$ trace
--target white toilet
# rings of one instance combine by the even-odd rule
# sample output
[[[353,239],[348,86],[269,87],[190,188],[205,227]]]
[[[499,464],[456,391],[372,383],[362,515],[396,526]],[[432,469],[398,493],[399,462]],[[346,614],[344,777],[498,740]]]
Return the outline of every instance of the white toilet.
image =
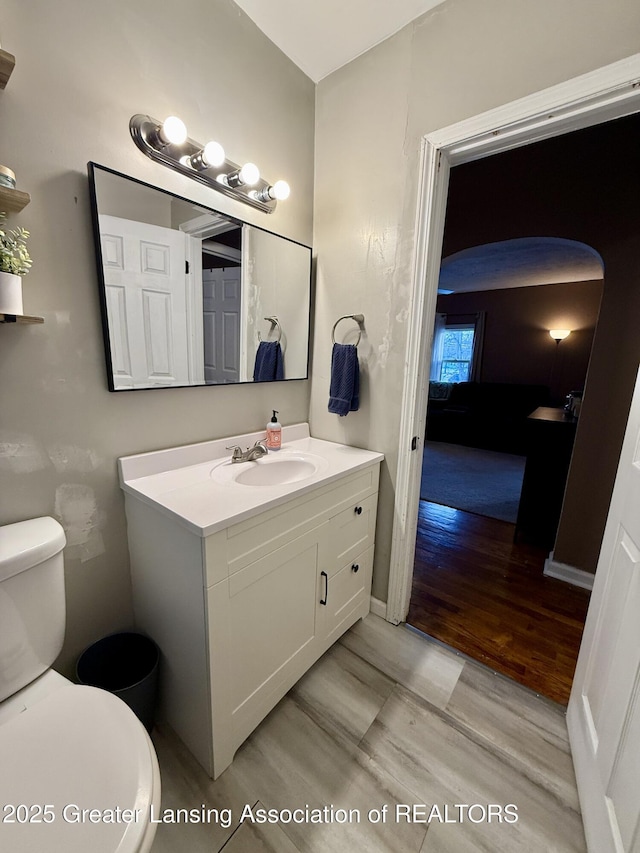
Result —
[[[149,818],[160,813],[160,775],[155,751],[146,730],[130,709],[116,696],[94,687],[74,685],[50,668],[62,648],[65,623],[63,549],[66,543],[63,529],[53,518],[43,517],[0,527],[0,810],[0,850],[21,853],[40,850],[49,853],[148,853],[157,827]]]

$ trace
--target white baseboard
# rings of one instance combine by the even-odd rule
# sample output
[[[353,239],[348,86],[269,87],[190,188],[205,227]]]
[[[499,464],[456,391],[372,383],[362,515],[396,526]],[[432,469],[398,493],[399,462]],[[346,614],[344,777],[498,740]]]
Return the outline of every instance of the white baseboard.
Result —
[[[372,596],[371,595],[370,602],[370,611],[381,618],[386,619],[387,603],[380,600]]]
[[[593,588],[594,578],[593,574],[564,563],[554,560],[554,553],[553,550],[545,561],[543,573],[545,575],[585,589],[591,590]]]

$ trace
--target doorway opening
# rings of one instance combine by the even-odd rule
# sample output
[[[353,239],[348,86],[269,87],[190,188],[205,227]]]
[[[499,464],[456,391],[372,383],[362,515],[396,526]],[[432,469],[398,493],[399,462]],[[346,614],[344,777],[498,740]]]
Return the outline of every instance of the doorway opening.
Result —
[[[534,140],[541,129],[532,118],[529,129],[518,128],[514,136],[521,132],[520,139],[496,140],[500,132],[490,131],[491,117],[487,118],[485,134],[478,133],[478,126],[482,124],[476,116],[476,121],[468,123],[467,128],[455,127],[442,132],[439,138],[432,137],[432,144],[425,145],[425,185],[423,189],[421,212],[426,218],[419,223],[419,234],[418,241],[421,245],[416,271],[416,283],[423,276],[423,283],[417,295],[420,314],[426,334],[414,326],[410,348],[415,358],[413,376],[414,381],[425,373],[424,362],[428,357],[431,343],[429,331],[429,317],[436,314],[436,286],[439,263],[447,188],[449,163],[461,163],[486,157],[488,162],[501,159],[488,156],[506,150],[511,155],[526,150],[521,148],[515,149],[513,145],[522,146]],[[416,463],[404,452],[400,463],[396,505],[397,511],[387,612],[387,618],[393,622],[403,621],[407,614],[412,575],[414,543],[413,532],[422,521],[416,519],[414,528],[412,515],[418,503],[419,473]],[[546,128],[544,138],[563,139],[553,134],[564,133],[568,130],[587,127],[603,120],[598,112],[602,105],[602,100],[597,103],[594,94],[584,97],[592,99],[591,114],[585,119],[585,110],[580,117],[576,114],[580,111],[575,108],[571,126],[567,127],[567,114],[559,128]],[[617,462],[628,409],[618,400],[618,421],[623,420],[608,437],[605,453],[608,457],[609,475],[611,488],[615,474],[615,464],[611,465],[613,456]],[[418,383],[419,392],[416,401],[403,415],[403,429],[414,434],[422,434],[417,425],[420,414],[424,418],[427,407],[427,382]],[[485,195],[484,207],[479,211],[467,206],[465,213],[466,218],[481,226],[490,221],[495,209],[487,203]],[[603,382],[601,376],[590,382],[591,406],[592,410],[603,402],[597,395],[602,392]],[[625,389],[620,396],[624,397],[628,389],[629,400],[632,389],[632,378],[627,382],[637,367],[637,358],[634,364],[624,366],[624,378],[619,385],[625,384]],[[603,524],[611,494],[605,486],[596,490],[596,499],[605,506]],[[622,108],[618,103],[621,115],[629,115],[638,109],[637,104],[626,103]],[[532,198],[532,207],[537,207],[546,194],[538,187]],[[574,487],[589,480],[589,472],[577,472]],[[562,168],[574,163],[579,158],[569,156],[569,161],[562,160]],[[604,472],[596,459],[596,480]],[[584,202],[589,202],[584,188],[578,192]],[[403,514],[403,496],[410,498]],[[581,212],[573,224],[583,224]],[[561,103],[569,104],[569,98],[565,98]],[[555,229],[546,233],[563,233]],[[499,187],[498,181],[494,181],[493,188]],[[408,559],[403,568],[402,558]],[[473,132],[469,132],[471,124],[474,124]],[[612,118],[610,110],[606,118]],[[522,236],[516,232],[511,236]],[[522,109],[519,118],[523,119]],[[571,105],[566,111],[572,111]],[[423,287],[425,281],[429,287]],[[416,385],[412,387],[414,395]],[[442,518],[439,523],[442,530]],[[584,451],[581,458],[584,462]],[[567,235],[573,237],[573,232]]]
[[[595,248],[575,239],[543,236],[566,219],[565,234],[588,228],[591,237],[597,236],[601,211],[596,207],[579,226],[575,224],[575,207],[584,208],[580,184],[591,179],[593,161],[604,143],[616,147],[617,136],[630,130],[624,125],[604,125],[534,145],[454,169],[451,173],[431,365],[412,594],[407,621],[417,628],[556,701],[568,703],[590,593],[542,574],[554,546],[578,420],[564,410],[565,399],[583,396],[603,289],[603,262]],[[477,225],[465,214],[479,209],[493,186],[490,222]],[[569,149],[580,165],[555,179],[550,167],[557,160],[564,163]],[[468,329],[477,346],[457,346],[458,329]],[[546,184],[551,183],[540,202],[532,198],[536,188]],[[549,333],[561,327],[570,333],[559,343]],[[490,241],[476,245],[477,237]]]

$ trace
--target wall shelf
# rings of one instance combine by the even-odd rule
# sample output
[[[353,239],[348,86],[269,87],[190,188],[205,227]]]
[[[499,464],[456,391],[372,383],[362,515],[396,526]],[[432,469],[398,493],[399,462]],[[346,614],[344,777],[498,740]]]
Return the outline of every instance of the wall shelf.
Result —
[[[22,191],[5,187],[0,187],[0,210],[7,212],[20,212],[30,201],[30,195]],[[4,50],[0,49],[0,89],[4,89],[10,77],[15,65],[15,57],[11,54]]]
[[[4,50],[0,49],[0,89],[4,89],[10,77],[15,65],[15,57],[11,54]]]
[[[20,212],[31,200],[28,193],[15,189],[0,186],[0,210],[7,212]],[[0,90],[5,88],[15,65],[15,56],[0,48]],[[44,318],[36,316],[7,314],[0,312],[0,324],[44,324]]]
[[[30,194],[19,190],[0,186],[0,210],[7,212],[19,212],[30,203]]]
[[[39,324],[44,323],[44,317],[25,315],[15,315],[0,313],[0,323],[4,323],[9,324],[13,323],[22,324]]]

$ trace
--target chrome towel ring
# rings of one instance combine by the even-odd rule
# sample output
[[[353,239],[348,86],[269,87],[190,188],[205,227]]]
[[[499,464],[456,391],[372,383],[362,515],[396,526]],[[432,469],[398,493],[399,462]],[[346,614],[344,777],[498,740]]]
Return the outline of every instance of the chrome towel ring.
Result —
[[[264,320],[268,321],[272,324],[268,333],[267,338],[271,336],[276,328],[278,333],[276,340],[279,344],[282,334],[282,329],[279,322],[277,317],[273,316],[269,317],[265,317]],[[259,330],[258,333],[258,339],[261,343],[262,338]]]
[[[357,340],[354,346],[357,346],[360,342],[365,319],[363,314],[353,314],[351,315],[345,315],[339,318],[334,325],[332,330],[331,337],[332,343],[335,344],[335,330],[339,323],[344,320],[351,319],[357,323],[359,327],[359,331]]]

